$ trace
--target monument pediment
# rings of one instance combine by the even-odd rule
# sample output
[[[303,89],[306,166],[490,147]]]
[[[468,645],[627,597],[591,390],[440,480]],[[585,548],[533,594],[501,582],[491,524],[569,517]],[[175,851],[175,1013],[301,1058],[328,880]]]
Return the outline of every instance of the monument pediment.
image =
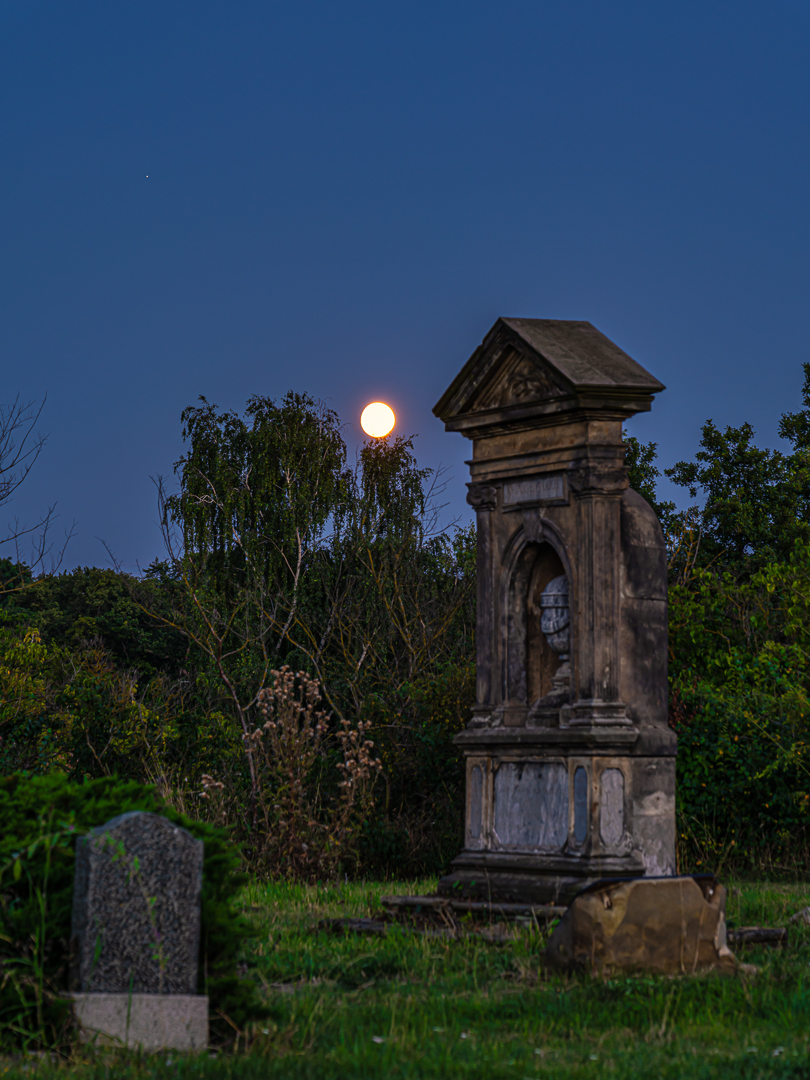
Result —
[[[664,389],[661,383],[589,322],[577,321],[510,318],[499,318],[435,407],[433,412],[449,426],[462,428],[474,418],[496,422],[499,414],[559,412],[597,401],[614,400],[627,415],[649,408],[652,395]]]
[[[489,379],[473,393],[470,402],[470,411],[482,411],[490,409],[502,409],[564,397],[572,392],[571,386],[566,384],[554,370],[517,350],[507,347],[492,368]]]

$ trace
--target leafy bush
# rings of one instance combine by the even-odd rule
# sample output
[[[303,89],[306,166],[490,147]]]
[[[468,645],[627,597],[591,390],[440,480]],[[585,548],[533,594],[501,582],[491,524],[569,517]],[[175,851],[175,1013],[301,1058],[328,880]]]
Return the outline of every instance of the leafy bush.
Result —
[[[254,983],[237,975],[240,945],[252,933],[234,903],[245,878],[238,872],[239,852],[225,829],[190,819],[163,804],[150,787],[109,777],[79,783],[58,772],[28,778],[19,773],[0,780],[0,819],[4,824],[0,840],[0,1047],[53,1045],[65,1036],[69,1012],[62,997],[68,988],[75,838],[121,813],[137,810],[161,813],[204,842],[199,992],[209,994],[214,1033],[222,1037],[261,1013]]]
[[[696,569],[685,584],[670,587],[670,623],[672,723],[679,735],[678,780],[681,838],[695,865],[719,859],[723,852],[738,866],[761,867],[801,857],[810,824],[810,547],[799,542],[788,563],[768,563],[745,578],[712,568]]]
[[[369,695],[362,714],[371,721],[377,749],[383,762],[383,785],[374,816],[367,820],[361,835],[359,852],[364,872],[384,876],[442,873],[463,843],[463,814],[465,775],[463,757],[452,743],[455,736],[466,727],[475,698],[475,663],[465,656],[458,661],[436,664],[430,674],[403,684],[397,693]]]
[[[91,643],[105,651],[119,670],[137,670],[142,681],[159,672],[174,674],[182,667],[188,645],[178,630],[146,613],[145,606],[153,607],[163,615],[169,612],[172,593],[176,587],[171,579],[155,580],[160,571],[159,565],[151,567],[142,580],[112,569],[78,567],[65,573],[43,576],[32,586],[27,568],[13,565],[8,559],[0,559],[0,612],[5,625],[36,627],[45,645],[57,644],[72,650],[81,650]],[[13,584],[22,575],[27,587],[3,594],[3,584],[7,581]]]

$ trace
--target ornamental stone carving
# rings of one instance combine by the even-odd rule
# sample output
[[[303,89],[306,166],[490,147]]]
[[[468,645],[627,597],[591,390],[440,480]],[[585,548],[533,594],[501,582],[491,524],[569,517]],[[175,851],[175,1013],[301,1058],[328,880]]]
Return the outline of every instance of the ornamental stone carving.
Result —
[[[468,489],[466,499],[469,505],[473,507],[476,511],[481,510],[490,510],[495,507],[497,499],[497,488],[491,485],[471,483],[467,485]]]
[[[560,665],[552,679],[552,697],[567,695],[570,682],[570,665],[569,660],[570,638],[570,619],[568,579],[564,574],[552,579],[541,594],[540,606],[542,610],[541,629],[551,649],[557,654]]]

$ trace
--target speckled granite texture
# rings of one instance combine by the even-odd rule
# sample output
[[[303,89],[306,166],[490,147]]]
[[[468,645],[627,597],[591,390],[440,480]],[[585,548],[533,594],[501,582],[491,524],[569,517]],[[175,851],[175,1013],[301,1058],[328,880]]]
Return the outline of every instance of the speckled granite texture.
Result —
[[[133,812],[118,816],[77,841],[72,932],[73,936],[72,989],[84,992],[166,994],[196,994],[200,929],[200,899],[202,883],[203,843],[162,816],[144,812]]]

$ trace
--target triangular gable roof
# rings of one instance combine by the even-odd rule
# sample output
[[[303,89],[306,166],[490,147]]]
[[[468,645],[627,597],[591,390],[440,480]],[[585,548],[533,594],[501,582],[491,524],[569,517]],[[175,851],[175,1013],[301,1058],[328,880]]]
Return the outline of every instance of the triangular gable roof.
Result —
[[[665,389],[661,383],[589,322],[500,317],[432,411],[450,427],[461,429],[521,417],[537,416],[582,407],[615,409],[628,415],[649,408],[652,395]]]

